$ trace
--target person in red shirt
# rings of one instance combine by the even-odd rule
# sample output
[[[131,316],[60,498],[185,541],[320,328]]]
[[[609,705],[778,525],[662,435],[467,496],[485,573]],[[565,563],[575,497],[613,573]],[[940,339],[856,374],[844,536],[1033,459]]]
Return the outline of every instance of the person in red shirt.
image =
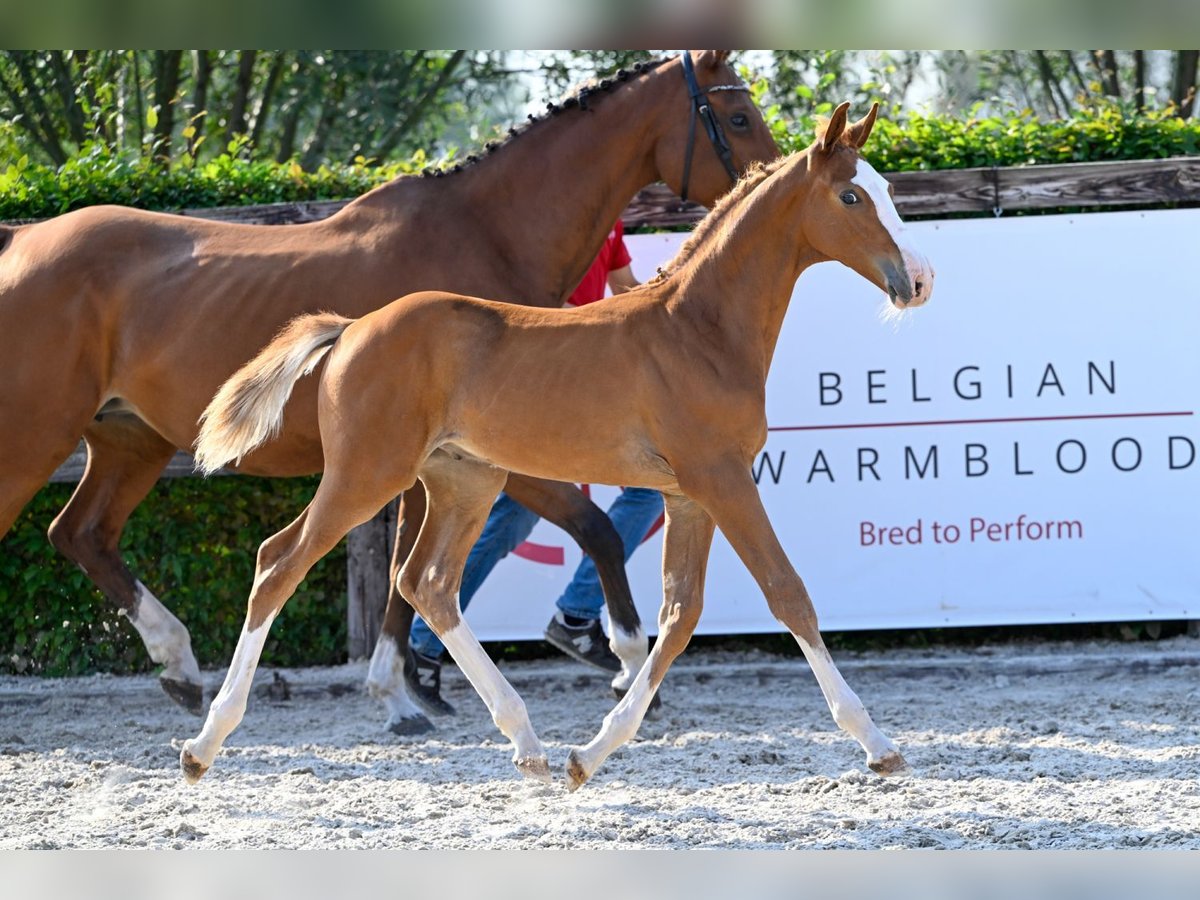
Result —
[[[547,641],[571,657],[609,672],[620,672],[620,660],[611,652],[599,621],[604,598],[594,563],[586,555],[578,566],[571,582],[556,603],[556,610],[544,633]],[[464,610],[495,565],[528,537],[539,518],[502,492],[497,499],[480,536],[467,558],[460,588],[460,606]],[[414,619],[404,673],[411,694],[429,714],[452,715],[455,708],[440,696],[440,668],[444,647],[420,617]],[[623,224],[618,220],[591,266],[564,306],[581,306],[604,299],[606,286],[616,295],[640,284],[632,271],[630,255],[623,240]],[[660,492],[641,488],[624,488],[607,512],[624,543],[626,561],[661,518],[664,509]]]

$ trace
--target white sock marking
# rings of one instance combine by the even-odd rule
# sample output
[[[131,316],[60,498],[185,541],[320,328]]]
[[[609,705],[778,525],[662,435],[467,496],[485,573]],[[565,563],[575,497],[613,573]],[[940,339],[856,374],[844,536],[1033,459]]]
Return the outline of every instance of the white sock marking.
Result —
[[[224,741],[240,722],[244,715],[252,682],[271,624],[275,617],[273,613],[257,629],[250,631],[243,629],[232,660],[221,689],[212,702],[204,727],[196,739],[184,745],[204,766],[210,766]]]
[[[545,756],[545,752],[531,725],[524,703],[487,655],[465,621],[460,620],[455,626],[439,636],[456,663],[487,705],[497,726],[516,746],[516,759]]]
[[[837,725],[855,738],[867,752],[870,763],[896,751],[895,745],[875,726],[860,699],[846,683],[824,647],[818,650],[808,645],[803,639],[795,637],[812,669]]]
[[[409,697],[403,675],[404,657],[397,649],[395,640],[382,634],[376,644],[371,658],[365,686],[370,695],[382,701],[389,713],[389,724],[393,724],[399,720],[425,716]]]
[[[186,628],[139,580],[136,584],[137,599],[132,611],[126,614],[141,637],[152,660],[165,667],[161,676],[202,686],[202,678],[190,644],[190,636]]]

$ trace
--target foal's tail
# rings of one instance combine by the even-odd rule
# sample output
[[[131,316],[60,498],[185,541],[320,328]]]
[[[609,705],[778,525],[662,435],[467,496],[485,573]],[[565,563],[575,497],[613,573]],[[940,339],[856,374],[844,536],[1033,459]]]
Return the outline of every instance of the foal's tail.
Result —
[[[205,474],[210,474],[232,461],[236,463],[255,448],[276,435],[281,428],[284,408],[298,379],[310,372],[354,320],[328,313],[321,313],[296,317],[253,359],[244,365],[224,383],[200,418],[200,431],[195,446],[195,464]]]

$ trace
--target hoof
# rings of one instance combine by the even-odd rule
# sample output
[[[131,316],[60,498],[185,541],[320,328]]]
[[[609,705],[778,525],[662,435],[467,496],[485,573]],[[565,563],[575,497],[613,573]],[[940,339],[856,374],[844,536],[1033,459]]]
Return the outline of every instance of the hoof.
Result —
[[[190,742],[185,742],[180,757],[180,764],[181,770],[186,781],[190,784],[195,784],[204,774],[209,768],[191,754],[189,747]]]
[[[202,715],[204,710],[202,685],[160,675],[160,686],[172,701],[194,715],[198,716]]]
[[[436,731],[435,727],[429,719],[420,713],[409,716],[390,720],[387,725],[387,729],[393,734],[404,737],[421,735]]]
[[[912,769],[898,751],[892,751],[875,761],[868,761],[868,767],[877,774],[883,777],[904,777],[912,774]]]
[[[535,756],[515,759],[514,764],[523,777],[549,784],[552,780],[548,759],[544,756]]]
[[[571,750],[568,756],[566,767],[567,788],[570,792],[574,792],[588,781],[590,776],[585,769],[576,750]]]
[[[656,691],[652,697],[645,714],[644,718],[652,720],[656,720],[661,715],[663,707],[659,692]],[[620,701],[629,692],[624,689],[613,687],[613,694]]]

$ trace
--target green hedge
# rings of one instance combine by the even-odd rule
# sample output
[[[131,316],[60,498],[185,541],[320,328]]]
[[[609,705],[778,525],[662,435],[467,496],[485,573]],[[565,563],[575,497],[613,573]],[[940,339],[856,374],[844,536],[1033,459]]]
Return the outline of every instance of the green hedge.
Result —
[[[239,632],[258,543],[292,519],[311,496],[315,480],[221,479],[165,479],[134,513],[121,547],[134,572],[188,624],[201,664],[226,665]],[[231,145],[228,153],[207,163],[164,166],[141,158],[114,156],[94,145],[59,170],[29,164],[27,160],[0,161],[0,220],[47,217],[94,203],[119,203],[157,210],[337,198],[356,195],[400,173],[424,167],[424,155],[378,167],[363,161],[306,172],[294,164],[247,160],[240,145]],[[83,575],[54,552],[44,536],[51,521],[70,496],[71,486],[54,484],[41,491],[0,544],[0,670],[60,675],[96,671],[145,671],[151,665],[136,636]],[[902,122],[881,120],[866,151],[873,164],[886,171],[1195,155],[1200,147],[1200,123],[1162,115],[1128,118],[1115,106],[1101,106],[1062,122],[1039,122],[1027,114],[959,119],[915,115]],[[341,549],[319,563],[273,627],[263,660],[278,665],[334,663],[345,658],[345,560]],[[811,141],[811,127],[793,128],[767,112],[783,150],[800,149]]]
[[[227,666],[241,628],[258,545],[293,519],[313,495],[317,478],[269,479],[232,477],[211,479],[179,478],[162,480],[132,515],[120,546],[127,564],[190,629],[195,655],[202,665]],[[0,545],[0,670],[55,675],[148,670],[151,664],[137,634],[92,585],[83,572],[54,551],[45,536],[50,523],[69,498],[75,485],[58,484],[45,487],[28,506]],[[344,543],[315,566],[273,626],[262,657],[268,665],[334,664],[346,658],[346,584]]]

